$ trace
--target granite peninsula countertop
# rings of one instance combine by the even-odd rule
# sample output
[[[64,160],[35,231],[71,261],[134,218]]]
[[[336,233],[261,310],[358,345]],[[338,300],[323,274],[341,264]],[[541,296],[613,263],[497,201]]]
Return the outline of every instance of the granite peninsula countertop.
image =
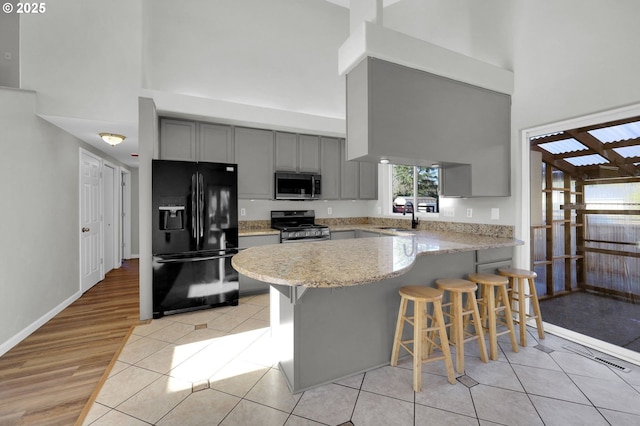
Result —
[[[512,238],[497,237],[467,233],[402,230],[403,231],[381,230],[376,226],[349,226],[349,228],[375,230],[383,235],[378,238],[364,238],[302,243],[282,244],[254,247],[242,251],[232,258],[232,264],[239,273],[258,280],[273,284],[314,288],[330,288],[360,285],[384,280],[400,276],[410,269],[418,257],[425,256],[521,245],[522,241]]]

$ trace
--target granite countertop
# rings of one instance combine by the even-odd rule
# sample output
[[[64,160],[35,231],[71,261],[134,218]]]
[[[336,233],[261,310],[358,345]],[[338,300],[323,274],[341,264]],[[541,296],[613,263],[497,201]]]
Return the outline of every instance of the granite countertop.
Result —
[[[377,238],[367,238],[336,240],[317,242],[282,244],[248,248],[233,257],[232,264],[237,271],[252,278],[273,284],[319,288],[341,287],[366,284],[400,276],[410,269],[418,256],[461,252],[520,245],[522,241],[512,238],[495,237],[468,233],[421,231],[408,230],[404,231],[382,230],[374,226],[366,225],[349,225],[343,230],[366,229],[390,235]]]

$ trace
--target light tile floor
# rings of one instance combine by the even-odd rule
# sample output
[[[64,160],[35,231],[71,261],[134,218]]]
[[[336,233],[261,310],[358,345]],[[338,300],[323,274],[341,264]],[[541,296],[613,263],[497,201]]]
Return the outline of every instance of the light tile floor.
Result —
[[[467,343],[465,354],[465,383],[448,384],[442,362],[424,364],[423,370],[423,391],[413,393],[411,363],[407,358],[397,367],[387,366],[294,395],[290,393],[277,365],[270,339],[268,295],[241,298],[240,305],[165,317],[135,328],[85,421],[84,425],[279,425],[296,426],[352,424],[356,426],[375,425],[608,425],[640,425],[640,367],[600,354],[595,354],[632,369],[630,373],[621,372],[567,350],[564,346],[581,347],[550,334],[539,344],[536,330],[528,333],[528,346],[512,353],[508,339],[500,342],[500,355],[497,361],[481,363],[474,343]]]

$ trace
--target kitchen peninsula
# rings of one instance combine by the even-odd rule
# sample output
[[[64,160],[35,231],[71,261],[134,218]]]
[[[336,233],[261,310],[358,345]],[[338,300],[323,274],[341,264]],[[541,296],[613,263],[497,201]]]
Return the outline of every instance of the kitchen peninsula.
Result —
[[[316,386],[388,364],[392,345],[399,302],[398,288],[405,285],[434,285],[435,279],[443,277],[461,278],[486,266],[495,267],[495,261],[510,262],[513,247],[523,243],[519,240],[467,233],[379,229],[380,237],[273,245],[250,248],[233,257],[232,264],[239,273],[271,285],[271,328],[279,352],[280,367],[294,394]]]

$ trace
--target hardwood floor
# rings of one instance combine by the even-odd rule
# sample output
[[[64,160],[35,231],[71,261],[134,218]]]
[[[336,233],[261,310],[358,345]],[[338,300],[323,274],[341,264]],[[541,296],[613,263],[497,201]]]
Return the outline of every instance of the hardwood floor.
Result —
[[[68,307],[0,358],[0,425],[72,425],[79,419],[87,402],[95,397],[94,392],[118,354],[125,339],[129,334],[132,326],[139,324],[139,295],[138,260],[125,261],[120,269],[110,271],[104,280],[96,285]]]

